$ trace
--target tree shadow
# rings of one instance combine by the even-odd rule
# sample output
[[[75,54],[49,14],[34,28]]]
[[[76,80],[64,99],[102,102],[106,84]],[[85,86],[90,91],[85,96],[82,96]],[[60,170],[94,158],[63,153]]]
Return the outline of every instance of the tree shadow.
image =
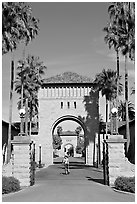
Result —
[[[91,92],[90,90],[89,95],[85,96],[84,97],[83,101],[86,113],[87,113],[86,117],[83,117],[79,115],[78,118],[84,123],[86,127],[85,136],[85,147],[87,147],[92,141],[94,144],[93,157],[93,161],[95,161],[95,138],[96,134],[99,134],[99,92],[91,89]]]
[[[104,185],[104,179],[103,178],[101,179],[89,177],[85,177],[89,180],[87,181],[93,181]]]
[[[91,167],[91,166],[87,165],[86,166],[84,162],[70,162],[69,165],[69,169],[87,169]],[[62,169],[65,167],[63,165],[61,166],[61,165],[57,167]],[[61,164],[61,162],[58,162],[58,164]],[[92,166],[92,167],[93,167],[94,166]]]

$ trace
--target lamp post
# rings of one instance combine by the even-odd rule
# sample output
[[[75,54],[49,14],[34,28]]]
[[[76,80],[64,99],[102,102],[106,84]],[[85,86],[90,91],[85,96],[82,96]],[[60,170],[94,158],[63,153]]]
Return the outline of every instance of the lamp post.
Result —
[[[21,119],[20,127],[20,131],[19,136],[25,136],[24,129],[24,123],[25,113],[26,113],[24,108],[22,108],[19,110],[19,114]]]
[[[117,120],[118,109],[115,107],[114,106],[111,110],[111,135],[117,135],[118,133],[118,118]]]

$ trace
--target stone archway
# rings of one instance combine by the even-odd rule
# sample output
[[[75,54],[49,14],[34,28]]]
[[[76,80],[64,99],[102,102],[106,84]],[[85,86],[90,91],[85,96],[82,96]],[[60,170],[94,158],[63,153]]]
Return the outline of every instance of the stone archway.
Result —
[[[65,115],[59,118],[53,123],[52,128],[52,135],[54,131],[54,130],[58,124],[65,120],[71,120],[77,122],[83,129],[85,135],[87,131],[87,130],[86,126],[82,120],[80,118],[73,115]]]
[[[39,131],[37,136],[30,136],[36,143],[36,160],[38,157],[38,147],[41,143],[42,151],[42,162],[47,166],[53,163],[53,154],[52,137],[52,133],[54,126],[62,120],[66,119],[70,120],[74,120],[80,124],[83,128],[87,139],[86,150],[86,165],[93,165],[94,155],[94,144],[96,134],[98,134],[99,128],[98,117],[99,113],[98,102],[99,96],[98,92],[90,91],[93,85],[91,79],[86,77],[81,76],[75,73],[68,72],[61,75],[58,75],[54,77],[49,78],[43,86],[39,91],[38,95],[39,103]],[[84,122],[79,118],[83,119]]]
[[[77,134],[70,131],[66,131],[63,137],[63,135],[59,136],[61,137],[62,141],[61,149],[56,151],[56,154],[58,151],[58,156],[60,157],[64,156],[64,146],[68,144],[72,145],[73,147],[73,156],[79,157],[80,155],[76,153],[76,150],[78,142],[77,139],[78,141],[78,135],[75,135]],[[84,138],[86,137],[87,131],[86,127],[83,121],[79,118],[75,116],[71,115],[65,115],[67,116],[63,116],[59,118],[53,123],[52,127],[52,131],[51,132],[53,137],[55,129],[58,125],[59,125],[64,121],[73,121],[82,128],[84,135],[83,139]],[[86,148],[85,147],[83,151],[85,150],[86,152]],[[85,164],[86,162],[86,156],[85,158]],[[84,155],[86,155],[85,153]],[[82,157],[82,154],[81,155]]]

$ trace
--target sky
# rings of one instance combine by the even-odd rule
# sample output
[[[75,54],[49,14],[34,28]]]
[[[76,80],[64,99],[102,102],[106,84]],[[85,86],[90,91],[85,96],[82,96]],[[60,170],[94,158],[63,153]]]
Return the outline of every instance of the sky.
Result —
[[[48,77],[68,71],[75,72],[81,75],[87,76],[94,79],[97,73],[100,73],[104,69],[111,69],[116,70],[116,55],[114,51],[109,49],[104,41],[105,33],[101,30],[106,26],[109,19],[107,11],[109,4],[108,2],[30,2],[30,7],[31,5],[33,15],[40,20],[39,27],[40,29],[39,34],[25,49],[25,57],[29,54],[36,56],[38,56],[47,68],[46,77]],[[9,101],[10,79],[10,65],[12,57],[14,57],[15,67],[16,68],[18,60],[22,58],[24,45],[20,44],[17,49],[13,54],[9,53],[2,56],[2,119],[8,122],[9,120]],[[134,86],[135,76],[134,64],[132,62],[128,62],[129,84],[130,88]],[[13,111],[12,118],[13,122],[20,120],[17,108],[18,95],[14,92],[13,97]],[[122,82],[124,79],[124,60],[123,56],[120,56],[120,73],[122,76]],[[105,102],[104,98],[100,98],[100,112],[104,117],[105,111]],[[130,100],[134,103],[134,96],[130,96]],[[131,89],[128,91],[131,92]]]

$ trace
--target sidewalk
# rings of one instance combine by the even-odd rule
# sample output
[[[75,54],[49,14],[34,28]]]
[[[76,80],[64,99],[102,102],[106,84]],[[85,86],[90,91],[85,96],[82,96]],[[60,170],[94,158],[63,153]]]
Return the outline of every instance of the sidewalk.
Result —
[[[78,162],[73,158],[70,164],[70,175],[64,175],[64,170],[62,164],[57,162],[55,165],[52,165],[47,168],[44,168],[37,171],[36,176],[36,182],[34,186],[25,189],[18,192],[3,196],[3,202],[135,202],[135,196],[121,193],[113,191],[113,189],[107,186],[103,186],[103,174],[101,169],[97,169],[92,167],[85,166],[79,159]]]

